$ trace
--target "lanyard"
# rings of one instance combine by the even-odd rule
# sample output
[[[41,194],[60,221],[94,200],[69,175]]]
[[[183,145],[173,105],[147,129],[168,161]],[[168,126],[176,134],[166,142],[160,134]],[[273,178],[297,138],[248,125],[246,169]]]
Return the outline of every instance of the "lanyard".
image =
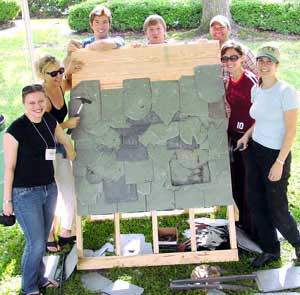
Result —
[[[32,121],[30,121],[32,124],[34,128],[45,143],[46,144],[46,148],[48,149],[48,145],[46,141],[42,135]],[[54,137],[47,123],[43,117],[42,119],[46,126],[49,132],[50,133],[54,143],[54,147],[55,149],[56,145]]]

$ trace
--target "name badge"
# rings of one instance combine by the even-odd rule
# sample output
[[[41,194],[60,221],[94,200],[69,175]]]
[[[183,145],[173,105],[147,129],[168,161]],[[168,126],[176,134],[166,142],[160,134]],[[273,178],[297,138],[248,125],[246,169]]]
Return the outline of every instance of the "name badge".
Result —
[[[47,148],[49,149],[46,149],[45,154],[45,159],[48,160],[55,160],[56,151],[55,147],[54,149]]]

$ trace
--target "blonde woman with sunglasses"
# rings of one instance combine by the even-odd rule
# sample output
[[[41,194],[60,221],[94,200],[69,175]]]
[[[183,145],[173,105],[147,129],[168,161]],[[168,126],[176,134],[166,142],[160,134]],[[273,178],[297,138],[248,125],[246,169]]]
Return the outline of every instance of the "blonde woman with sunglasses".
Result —
[[[76,128],[79,123],[80,117],[73,117],[66,119],[68,111],[64,96],[65,92],[71,89],[71,77],[73,73],[81,68],[81,64],[77,62],[70,63],[66,69],[65,69],[60,61],[55,57],[51,55],[45,55],[35,62],[35,66],[37,75],[43,83],[46,96],[48,98],[47,111],[52,114],[63,129],[71,129]],[[55,228],[51,231],[47,245],[48,252],[56,252],[60,250],[60,246],[69,243],[74,243],[75,237],[71,236],[71,232],[75,209],[75,196],[74,181],[72,171],[71,162],[67,159],[63,146],[57,144],[56,157],[54,162],[55,176],[59,191],[56,215],[61,223],[60,231],[58,235],[58,244],[55,239]]]

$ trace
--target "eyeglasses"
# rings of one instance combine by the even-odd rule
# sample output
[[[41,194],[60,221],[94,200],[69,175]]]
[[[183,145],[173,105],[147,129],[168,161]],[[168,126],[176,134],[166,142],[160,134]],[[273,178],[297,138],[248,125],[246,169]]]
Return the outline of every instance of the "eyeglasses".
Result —
[[[63,74],[65,70],[64,67],[62,67],[57,70],[50,72],[45,72],[52,77],[56,77],[58,74],[58,73],[62,75]]]
[[[44,92],[43,86],[40,84],[33,84],[25,86],[22,90],[22,96],[23,98],[28,94],[35,92]]]
[[[231,56],[222,56],[221,58],[221,62],[224,63],[228,63],[229,60],[233,62],[236,62],[240,57],[237,55],[233,55]]]

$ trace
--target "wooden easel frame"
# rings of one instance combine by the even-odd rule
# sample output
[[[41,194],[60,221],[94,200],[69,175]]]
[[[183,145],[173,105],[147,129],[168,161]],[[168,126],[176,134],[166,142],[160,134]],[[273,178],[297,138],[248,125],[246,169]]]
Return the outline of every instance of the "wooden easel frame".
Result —
[[[195,209],[191,208],[188,209],[191,234],[191,252],[159,253],[158,238],[158,225],[157,216],[165,215],[174,215],[172,211],[167,211],[167,213],[160,214],[160,211],[153,211],[145,214],[152,217],[153,254],[130,256],[121,256],[120,235],[120,225],[121,213],[115,213],[113,217],[114,221],[115,237],[115,252],[116,256],[98,257],[84,257],[83,252],[82,219],[79,215],[76,218],[76,228],[77,242],[78,260],[77,269],[82,270],[103,269],[115,267],[156,266],[163,265],[190,264],[216,262],[238,261],[238,254],[235,226],[234,209],[234,205],[228,205],[227,208],[228,226],[230,243],[230,249],[226,250],[204,251],[197,251],[195,231]],[[131,213],[125,215],[130,218]],[[133,215],[137,213],[132,213],[133,218],[137,218]],[[180,210],[183,214],[185,210]],[[107,217],[111,220],[111,215]],[[174,210],[178,212],[179,210]]]

